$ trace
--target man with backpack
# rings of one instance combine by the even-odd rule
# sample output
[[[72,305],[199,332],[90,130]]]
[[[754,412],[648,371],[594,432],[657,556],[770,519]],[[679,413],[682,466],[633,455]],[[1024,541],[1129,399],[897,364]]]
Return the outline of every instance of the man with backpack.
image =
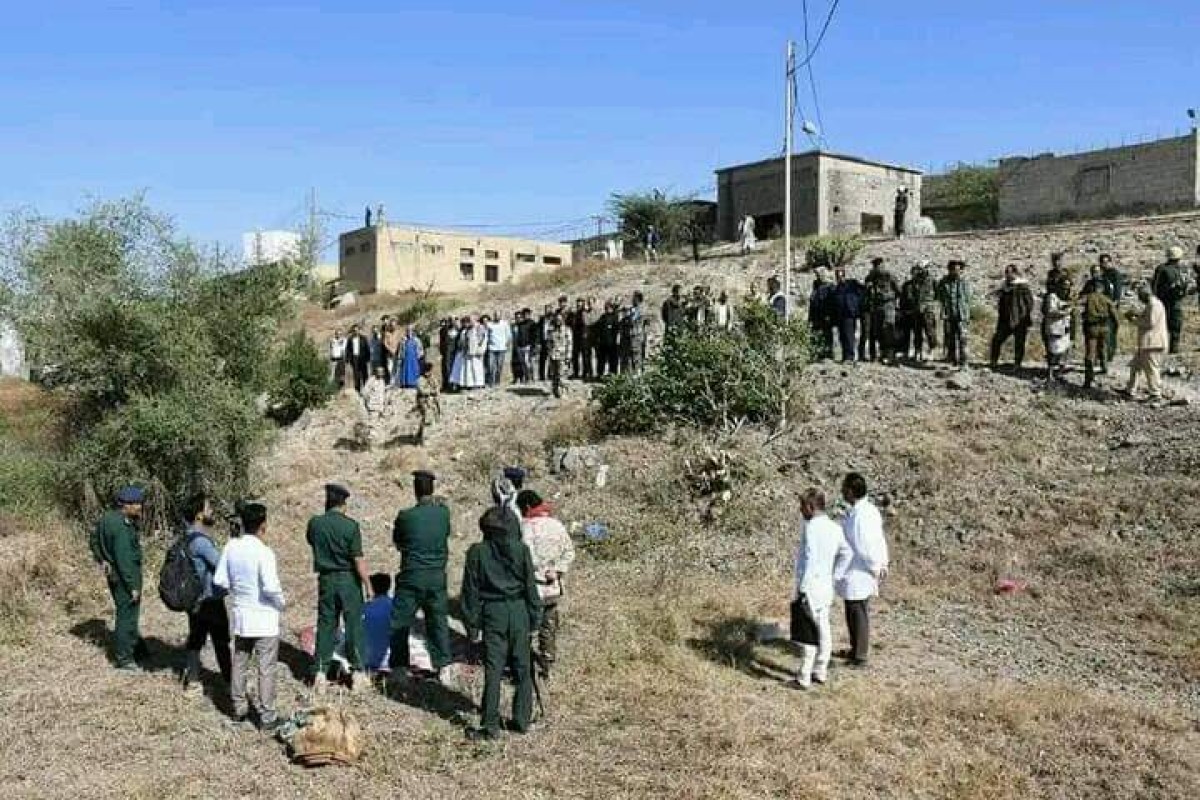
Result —
[[[1152,282],[1153,292],[1166,309],[1169,338],[1169,354],[1178,354],[1183,321],[1183,311],[1182,304],[1187,292],[1187,281],[1182,267],[1183,249],[1177,245],[1167,248],[1166,262],[1155,269]]]
[[[186,553],[199,580],[199,598],[194,610],[188,611],[188,635],[185,648],[187,661],[183,681],[185,690],[200,692],[200,656],[206,640],[211,639],[220,673],[227,686],[231,679],[230,627],[225,604],[225,590],[213,585],[213,577],[220,559],[220,552],[213,538],[214,513],[210,502],[204,494],[197,494],[188,501],[184,508],[184,517],[188,527],[184,539]]]
[[[144,490],[129,485],[116,495],[114,508],[104,513],[90,537],[89,546],[94,559],[103,569],[114,604],[114,661],[117,669],[128,673],[141,673],[136,659],[145,650],[139,632],[142,585],[142,553],[138,526],[145,498]]]

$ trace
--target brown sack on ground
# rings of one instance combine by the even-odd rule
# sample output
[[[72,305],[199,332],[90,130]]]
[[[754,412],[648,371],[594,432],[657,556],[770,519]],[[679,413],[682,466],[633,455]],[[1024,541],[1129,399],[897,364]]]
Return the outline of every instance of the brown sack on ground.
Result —
[[[350,765],[357,762],[364,749],[363,734],[357,721],[345,710],[320,707],[312,711],[311,721],[296,734],[292,744],[294,761],[304,766],[322,766],[330,764]]]

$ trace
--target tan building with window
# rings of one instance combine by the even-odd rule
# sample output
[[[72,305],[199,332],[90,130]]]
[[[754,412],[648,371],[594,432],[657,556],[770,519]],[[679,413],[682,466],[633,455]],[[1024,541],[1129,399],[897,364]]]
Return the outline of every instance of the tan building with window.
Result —
[[[571,245],[501,237],[385,225],[360,229],[342,234],[339,241],[340,277],[345,287],[365,293],[395,293],[409,291],[459,291],[517,280],[534,273],[570,265],[572,260]]]

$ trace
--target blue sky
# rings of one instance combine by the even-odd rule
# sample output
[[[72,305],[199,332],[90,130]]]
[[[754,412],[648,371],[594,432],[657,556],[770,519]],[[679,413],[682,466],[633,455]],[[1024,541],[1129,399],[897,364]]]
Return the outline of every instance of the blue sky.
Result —
[[[68,214],[91,198],[146,191],[151,204],[176,216],[183,230],[202,240],[234,244],[242,231],[300,224],[305,192],[315,186],[321,208],[351,219],[328,218],[332,231],[357,224],[365,203],[386,203],[389,218],[439,224],[491,224],[555,236],[577,233],[613,191],[655,187],[686,192],[713,186],[713,168],[774,155],[781,149],[783,49],[786,38],[803,38],[801,2],[566,2],[549,0],[271,3],[245,2],[6,3],[0,38],[0,209],[27,206],[52,215]],[[843,0],[814,66],[830,149],[923,167],[1103,144],[1185,129],[1184,108],[1200,105],[1200,1],[1156,0],[1152,3],[1012,0],[1005,2]],[[813,27],[828,10],[828,0],[811,0]],[[801,82],[801,106],[814,117],[806,80]]]

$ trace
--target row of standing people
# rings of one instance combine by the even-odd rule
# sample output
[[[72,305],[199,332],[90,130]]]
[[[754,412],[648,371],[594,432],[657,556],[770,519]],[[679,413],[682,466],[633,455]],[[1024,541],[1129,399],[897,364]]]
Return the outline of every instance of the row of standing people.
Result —
[[[379,325],[371,327],[369,335],[364,334],[358,324],[351,325],[347,336],[343,336],[340,329],[335,330],[328,343],[331,379],[336,386],[348,385],[352,382],[355,390],[361,392],[370,377],[378,373],[389,386],[415,389],[421,374],[421,365],[425,357],[424,344],[412,325],[402,327],[389,315],[384,315]]]
[[[306,532],[318,588],[316,641],[311,675],[315,692],[323,692],[334,670],[335,647],[340,633],[349,670],[346,680],[353,691],[368,686],[371,672],[387,673],[391,682],[439,677],[452,660],[448,620],[447,571],[451,525],[448,504],[435,495],[435,476],[422,470],[412,477],[417,504],[398,513],[391,534],[401,560],[392,597],[388,575],[367,572],[360,524],[347,513],[348,490],[336,484],[326,485],[325,512],[310,519]],[[480,521],[483,540],[468,550],[461,592],[463,622],[481,634],[485,672],[482,723],[477,735],[494,736],[500,731],[500,681],[510,666],[518,681],[513,713],[513,729],[527,731],[532,713],[533,660],[542,677],[548,677],[558,654],[557,637],[565,577],[575,557],[568,532],[537,493],[521,487],[524,472],[507,469],[495,505]],[[288,606],[273,549],[268,544],[267,508],[259,503],[238,504],[239,530],[222,548],[217,543],[214,508],[208,498],[199,495],[185,505],[185,546],[203,591],[188,616],[184,686],[199,689],[201,650],[210,641],[238,723],[271,731],[281,723],[276,706],[275,669],[280,646],[281,616]],[[117,494],[113,508],[100,518],[89,540],[92,555],[104,572],[115,610],[113,655],[117,669],[136,674],[146,654],[139,631],[144,580],[140,529],[145,493],[132,485]],[[432,671],[427,673],[410,667],[409,636],[418,611],[423,612]],[[258,686],[253,710],[246,689],[253,662]],[[531,650],[530,633],[537,634],[538,655]]]

